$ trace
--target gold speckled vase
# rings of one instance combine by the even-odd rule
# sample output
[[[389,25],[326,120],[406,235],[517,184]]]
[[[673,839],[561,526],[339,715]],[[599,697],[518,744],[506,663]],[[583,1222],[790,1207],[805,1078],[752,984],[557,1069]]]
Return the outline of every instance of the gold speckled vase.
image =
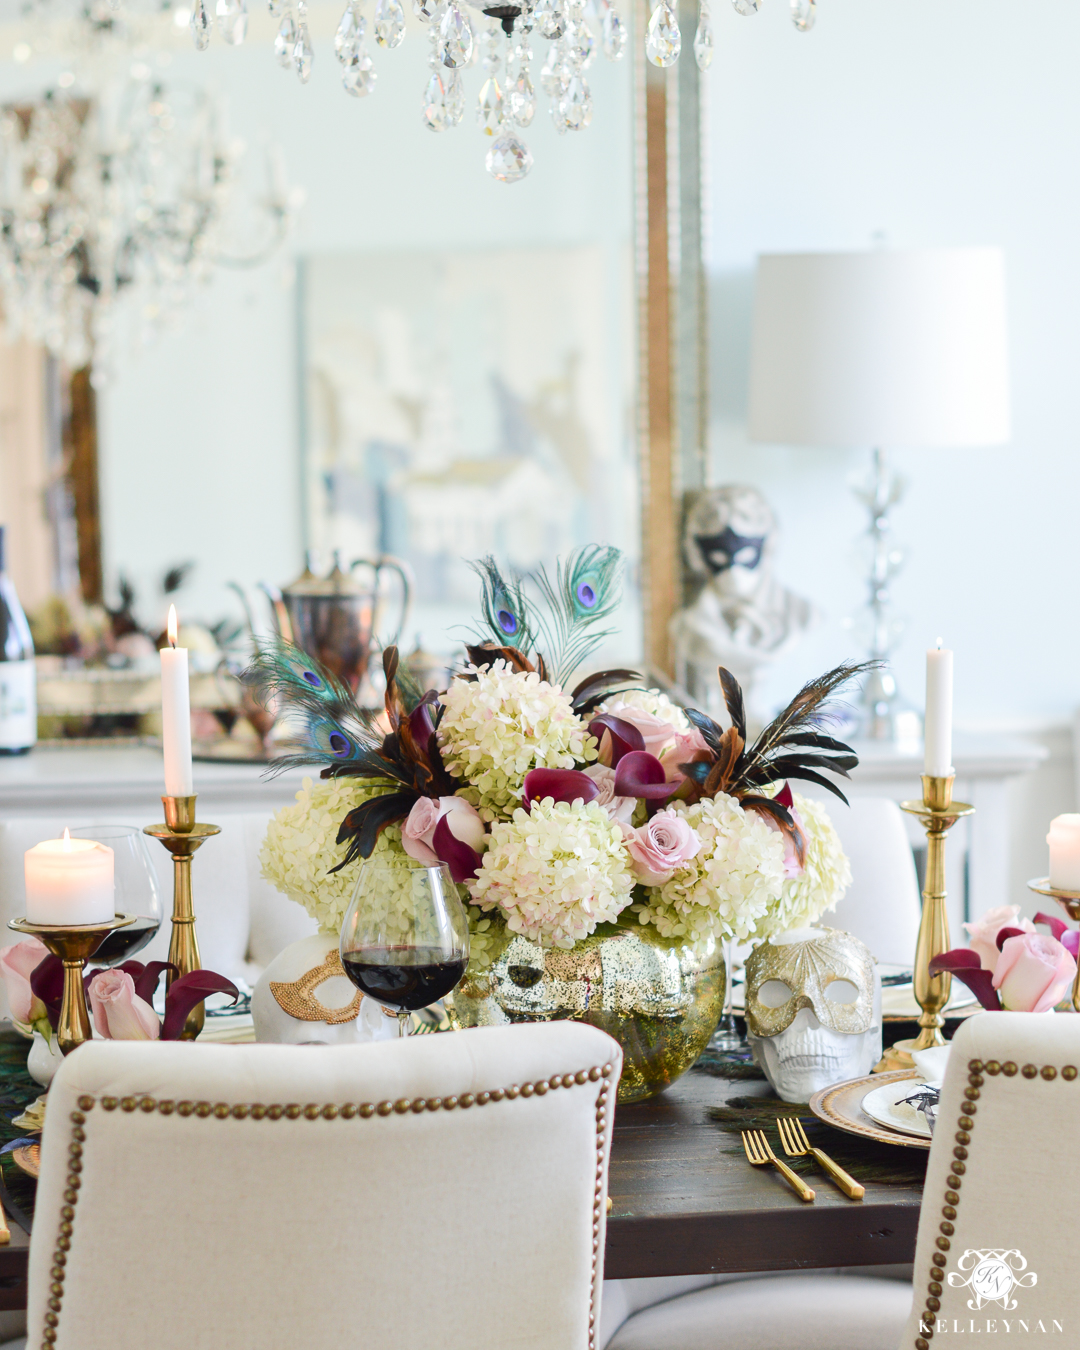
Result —
[[[632,914],[616,924],[603,925],[571,950],[544,949],[526,938],[508,932],[506,944],[487,971],[467,974],[452,995],[454,1022],[463,1027],[559,1019],[581,1020],[604,1030],[619,1042],[625,1055],[617,1102],[626,1104],[652,1097],[676,1080],[695,1062],[713,1033],[724,1007],[725,973],[722,946],[717,940],[691,946],[662,938],[653,925],[642,926]]]

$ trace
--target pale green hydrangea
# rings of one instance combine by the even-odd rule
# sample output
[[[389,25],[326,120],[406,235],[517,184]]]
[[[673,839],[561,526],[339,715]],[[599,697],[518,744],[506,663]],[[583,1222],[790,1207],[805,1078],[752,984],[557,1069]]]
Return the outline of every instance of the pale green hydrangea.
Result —
[[[486,910],[501,909],[508,929],[544,944],[567,949],[593,932],[599,923],[614,922],[630,901],[634,880],[620,827],[598,805],[545,800],[534,804],[530,813],[519,807],[509,821],[494,824],[478,878],[469,886],[475,904]]]
[[[572,709],[570,696],[533,672],[515,672],[502,660],[475,670],[475,680],[454,679],[442,699],[445,709],[439,728],[439,740],[447,770],[469,785],[461,792],[488,822],[509,815],[520,801],[524,776],[535,767],[570,769],[596,758],[596,744]]]
[[[824,803],[793,793],[794,806],[801,819],[806,837],[806,857],[802,875],[785,880],[779,900],[772,904],[754,932],[757,939],[772,937],[789,929],[812,926],[822,913],[835,907],[850,885],[852,878],[850,865]]]
[[[662,936],[697,942],[713,937],[747,940],[780,897],[784,881],[784,837],[769,828],[757,813],[744,811],[736,799],[723,793],[688,806],[677,802],[672,809],[685,818],[703,842],[699,854],[675,872],[672,878],[661,886],[647,888],[647,903],[634,906],[641,924],[654,924]]]
[[[321,780],[304,779],[302,788],[296,795],[296,804],[280,809],[271,820],[259,854],[263,877],[284,894],[304,907],[319,924],[322,932],[337,934],[355,889],[360,860],[331,875],[329,871],[344,857],[344,847],[335,843],[339,827],[349,812],[370,798],[395,790],[395,785],[389,781],[343,777]],[[377,861],[403,857],[400,825],[390,825],[380,833],[373,855]]]

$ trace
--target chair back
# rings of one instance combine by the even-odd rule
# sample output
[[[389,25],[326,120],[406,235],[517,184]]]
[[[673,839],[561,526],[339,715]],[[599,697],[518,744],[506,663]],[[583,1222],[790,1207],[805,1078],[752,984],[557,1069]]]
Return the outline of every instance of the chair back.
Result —
[[[65,1350],[218,1350],[220,1346],[340,1349],[379,1345],[410,1350],[594,1350],[603,1266],[607,1163],[621,1050],[606,1034],[579,1023],[553,1022],[339,1047],[109,1042],[87,1043],[63,1064],[50,1090],[30,1259],[28,1345]]]
[[[821,917],[824,924],[850,932],[864,942],[879,961],[910,966],[914,957],[921,912],[919,889],[912,851],[899,807],[889,798],[853,797],[848,808],[832,799],[828,811],[852,867],[852,885],[834,910]]]
[[[901,1350],[928,1350],[956,1334],[1060,1338],[1064,1345],[1080,1334],[1080,1286],[1076,1281],[1070,1229],[1080,1201],[1080,1180],[1070,1152],[1080,1108],[1080,1016],[997,1012],[978,1015],[965,1022],[953,1040],[932,1145],[921,1212],[914,1269],[914,1303]]]

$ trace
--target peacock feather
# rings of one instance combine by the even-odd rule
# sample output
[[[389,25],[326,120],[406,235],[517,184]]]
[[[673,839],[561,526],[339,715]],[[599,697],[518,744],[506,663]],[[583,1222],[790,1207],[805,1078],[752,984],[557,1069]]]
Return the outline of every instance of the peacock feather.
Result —
[[[535,638],[530,603],[524,593],[522,582],[518,577],[509,582],[504,578],[493,558],[489,556],[469,564],[480,577],[482,589],[481,602],[484,620],[496,646],[514,648],[526,653],[533,647]]]
[[[558,560],[554,583],[542,567],[532,577],[545,602],[545,612],[538,615],[538,624],[544,640],[546,660],[554,682],[563,684],[591,653],[616,630],[596,627],[615,612],[621,599],[622,556],[620,550],[609,546],[593,544],[576,549],[565,561]]]

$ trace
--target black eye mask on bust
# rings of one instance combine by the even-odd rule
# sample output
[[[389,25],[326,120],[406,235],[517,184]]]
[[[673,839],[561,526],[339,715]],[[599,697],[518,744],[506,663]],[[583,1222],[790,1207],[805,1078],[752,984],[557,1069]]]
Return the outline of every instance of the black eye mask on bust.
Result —
[[[766,536],[753,537],[740,535],[728,526],[721,532],[709,535],[694,535],[695,542],[711,575],[718,575],[734,566],[739,566],[749,570],[755,570],[760,563]]]

